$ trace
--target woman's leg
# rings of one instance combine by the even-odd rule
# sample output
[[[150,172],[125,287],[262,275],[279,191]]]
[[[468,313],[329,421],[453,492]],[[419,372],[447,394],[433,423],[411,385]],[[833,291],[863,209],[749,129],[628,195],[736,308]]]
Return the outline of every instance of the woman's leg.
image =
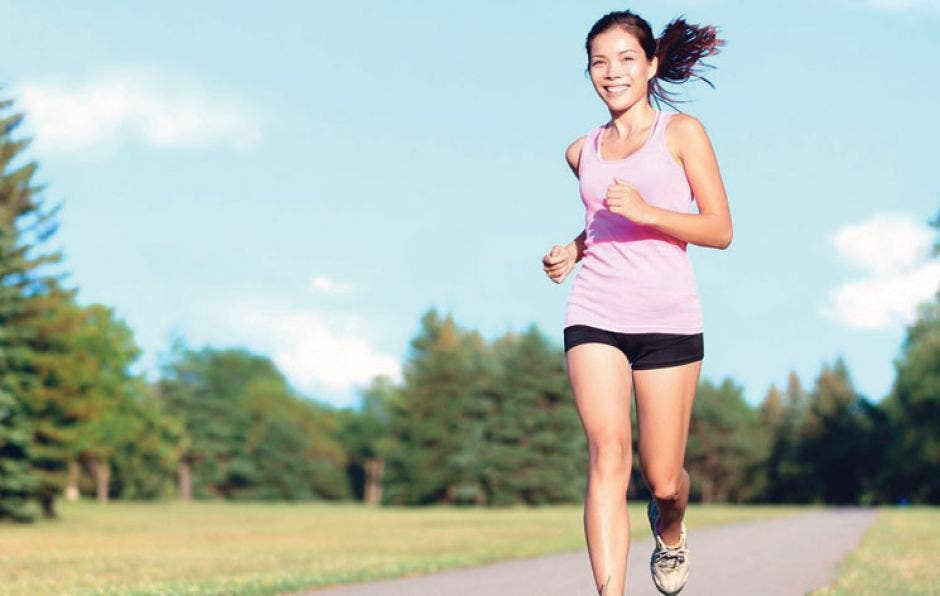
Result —
[[[587,482],[584,512],[584,526],[589,554],[598,591],[605,596],[612,594],[622,595],[625,587],[626,566],[629,547],[629,521],[626,506],[626,495],[632,463],[630,407],[631,384],[629,364],[624,354],[613,346],[597,343],[583,343],[570,348],[566,353],[568,371],[578,411],[587,436],[589,451],[589,474]]]
[[[701,360],[685,364],[661,368],[632,371],[636,397],[639,459],[643,475],[656,500],[660,515],[659,530],[664,542],[671,547],[679,542],[681,526],[689,496],[689,474],[684,468],[684,461],[692,408],[702,362]]]

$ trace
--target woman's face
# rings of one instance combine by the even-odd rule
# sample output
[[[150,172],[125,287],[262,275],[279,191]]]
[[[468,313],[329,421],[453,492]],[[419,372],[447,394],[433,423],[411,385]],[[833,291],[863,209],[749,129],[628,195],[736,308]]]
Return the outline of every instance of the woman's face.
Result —
[[[592,38],[590,45],[589,71],[595,90],[611,111],[621,111],[625,110],[640,100],[646,100],[648,83],[656,74],[657,59],[648,60],[636,37],[620,27],[614,27]]]

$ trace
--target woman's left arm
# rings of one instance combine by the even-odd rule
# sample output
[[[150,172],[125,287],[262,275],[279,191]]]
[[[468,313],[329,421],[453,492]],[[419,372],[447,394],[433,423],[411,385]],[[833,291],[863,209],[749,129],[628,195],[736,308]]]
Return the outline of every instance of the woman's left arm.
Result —
[[[730,245],[733,233],[727,198],[714,151],[704,128],[698,119],[685,114],[677,114],[672,117],[666,132],[667,146],[682,164],[698,206],[698,214],[677,212],[649,205],[646,224],[664,233],[689,243],[723,249]]]

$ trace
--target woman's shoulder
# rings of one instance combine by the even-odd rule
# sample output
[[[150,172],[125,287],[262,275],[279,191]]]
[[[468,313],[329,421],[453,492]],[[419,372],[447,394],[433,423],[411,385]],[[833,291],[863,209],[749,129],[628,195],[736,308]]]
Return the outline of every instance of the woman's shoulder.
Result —
[[[587,134],[579,137],[569,144],[566,149],[566,155],[569,162],[575,161],[576,162],[581,150],[589,135]]]
[[[707,140],[707,134],[704,126],[698,118],[688,114],[679,112],[671,114],[667,122],[664,134],[667,147],[675,160],[681,164],[683,160],[683,147],[687,150],[699,145],[703,140]]]
[[[690,138],[705,134],[705,127],[699,119],[689,114],[678,112],[676,113],[671,113],[667,122],[665,133],[670,136],[674,137],[680,141],[685,138]]]
[[[566,149],[566,158],[570,166],[576,175],[578,174],[578,165],[584,144],[596,134],[599,130],[608,124],[606,122],[593,128],[583,135],[571,142]]]
[[[587,134],[578,138],[568,145],[566,149],[566,159],[570,167],[577,177],[582,148],[587,139],[591,135]]]

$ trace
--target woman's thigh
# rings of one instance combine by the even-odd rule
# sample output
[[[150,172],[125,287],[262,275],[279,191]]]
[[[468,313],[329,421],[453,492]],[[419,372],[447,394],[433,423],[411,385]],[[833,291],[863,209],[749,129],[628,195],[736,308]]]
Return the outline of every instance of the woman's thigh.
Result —
[[[639,459],[644,476],[648,483],[665,483],[678,481],[683,465],[693,403],[698,383],[702,359],[681,365],[633,371],[633,380],[636,399]]]
[[[629,363],[625,355],[617,347],[599,343],[582,343],[569,349],[566,354],[568,372],[574,394],[577,409],[592,449],[616,441],[629,451],[631,441],[630,410],[631,380]]]

